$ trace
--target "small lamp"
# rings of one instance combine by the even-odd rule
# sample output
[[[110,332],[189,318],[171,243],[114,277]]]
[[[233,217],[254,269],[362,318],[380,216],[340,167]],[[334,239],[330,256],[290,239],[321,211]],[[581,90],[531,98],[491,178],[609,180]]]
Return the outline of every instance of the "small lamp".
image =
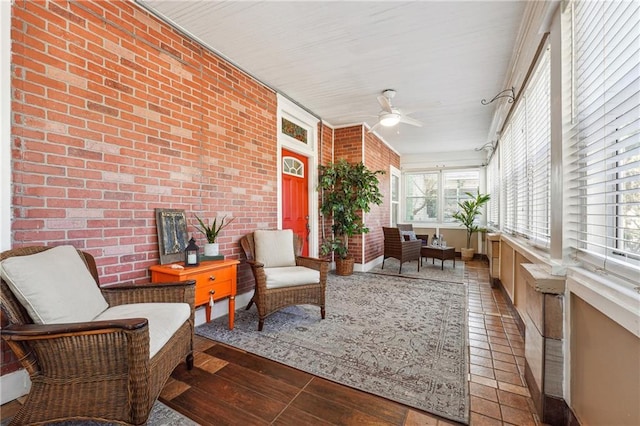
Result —
[[[193,236],[189,241],[189,243],[185,250],[185,266],[199,266],[199,248],[196,244]]]

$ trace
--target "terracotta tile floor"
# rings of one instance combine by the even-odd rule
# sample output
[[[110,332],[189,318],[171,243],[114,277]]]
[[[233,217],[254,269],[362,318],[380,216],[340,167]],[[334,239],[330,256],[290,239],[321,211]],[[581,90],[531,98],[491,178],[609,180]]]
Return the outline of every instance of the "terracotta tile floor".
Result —
[[[468,305],[470,356],[470,399],[471,411],[470,422],[472,426],[489,425],[537,425],[541,424],[533,409],[533,403],[523,379],[524,371],[524,342],[500,290],[490,288],[488,266],[486,262],[466,262],[465,275],[468,285]],[[314,422],[304,424],[336,424],[351,425],[362,424],[362,415],[373,415],[372,407],[382,407],[399,415],[395,421],[376,419],[375,424],[414,426],[441,426],[455,424],[423,412],[339,385],[333,384],[330,395],[337,395],[335,403],[345,417],[339,422],[331,422],[325,410],[314,417]],[[216,343],[202,338],[196,338],[196,367],[219,375],[228,363],[218,356],[207,355],[205,351],[215,350],[224,352],[224,347],[215,348]],[[184,388],[176,388],[181,370],[179,366],[160,396],[166,401],[176,402],[173,397],[184,393]],[[314,396],[312,383],[322,388],[330,383],[310,375],[299,395]],[[302,413],[291,409],[285,413],[294,416],[287,422],[287,415],[281,415],[277,423],[290,424],[300,424]],[[19,406],[19,400],[1,406],[0,420],[11,416]],[[270,379],[261,366],[265,363],[274,363],[254,356],[246,355],[259,364],[253,368],[260,378]],[[229,359],[237,361],[240,355],[236,354]],[[325,393],[321,393],[323,401],[330,397]],[[182,407],[185,413],[194,411]],[[344,404],[346,400],[350,401],[349,405]],[[191,387],[183,383],[183,387]]]
[[[502,293],[500,289],[492,289],[490,285],[488,265],[484,262],[475,261],[465,263],[465,278],[468,284],[468,304],[470,364],[471,425],[540,425],[541,423],[535,411],[528,389],[524,380],[524,340],[520,334]]]

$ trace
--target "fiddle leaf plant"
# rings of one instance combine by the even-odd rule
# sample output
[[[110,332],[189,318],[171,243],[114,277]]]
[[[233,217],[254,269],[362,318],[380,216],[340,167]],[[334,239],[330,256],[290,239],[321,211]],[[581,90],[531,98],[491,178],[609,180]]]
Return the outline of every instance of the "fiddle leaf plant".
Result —
[[[333,239],[327,240],[321,245],[321,253],[326,254],[333,252],[343,259],[348,256],[348,238],[354,235],[369,232],[362,220],[362,213],[369,212],[373,204],[380,205],[384,201],[379,188],[378,175],[384,174],[384,170],[370,171],[362,162],[356,163],[350,163],[343,159],[337,162],[319,166],[319,188],[322,198],[320,210],[325,217],[331,216],[333,220]]]

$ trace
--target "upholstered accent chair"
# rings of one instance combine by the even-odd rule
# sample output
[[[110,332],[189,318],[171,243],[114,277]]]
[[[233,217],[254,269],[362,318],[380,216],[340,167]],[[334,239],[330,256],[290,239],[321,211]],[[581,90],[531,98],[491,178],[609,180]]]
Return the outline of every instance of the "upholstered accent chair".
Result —
[[[96,421],[137,425],[145,424],[153,405],[174,368],[184,359],[190,370],[193,366],[194,304],[195,281],[155,284],[118,284],[100,287],[96,263],[92,256],[71,246],[18,248],[0,253],[1,306],[8,325],[2,328],[1,335],[31,377],[31,388],[22,407],[14,417],[11,424],[39,424],[66,421]]]
[[[383,227],[384,241],[384,251],[382,267],[383,270],[385,260],[390,257],[400,260],[400,265],[398,273],[401,273],[402,265],[405,262],[413,260],[418,260],[418,272],[420,268],[420,255],[422,244],[422,240],[405,240],[399,228],[395,227]]]
[[[250,309],[254,302],[257,308],[259,317],[258,330],[262,331],[265,318],[269,315],[287,306],[293,305],[308,304],[320,306],[321,318],[325,319],[325,301],[326,283],[329,266],[328,262],[320,259],[301,256],[302,246],[302,239],[291,230],[257,230],[241,238],[240,243],[247,258],[247,263],[251,266],[255,280],[255,292],[246,309]]]

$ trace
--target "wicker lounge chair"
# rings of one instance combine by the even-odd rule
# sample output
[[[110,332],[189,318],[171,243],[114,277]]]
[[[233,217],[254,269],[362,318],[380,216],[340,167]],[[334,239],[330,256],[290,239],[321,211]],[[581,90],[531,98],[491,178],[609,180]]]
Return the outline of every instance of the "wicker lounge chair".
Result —
[[[2,336],[30,376],[32,385],[25,402],[10,424],[26,424],[90,420],[138,425],[146,423],[151,409],[170,374],[184,358],[190,370],[193,366],[194,302],[194,281],[145,285],[112,285],[100,288],[95,259],[89,254],[65,245],[65,252],[59,247],[30,247],[13,249],[0,254],[2,269],[1,295],[2,311],[9,325],[2,328]],[[38,293],[47,293],[42,287],[62,285],[66,291],[78,275],[83,277],[77,281],[91,292],[95,292],[107,307],[92,321],[67,321],[63,323],[46,322],[48,312],[40,316],[39,308],[21,300],[11,288],[16,286],[13,276],[8,275],[12,264],[24,268],[30,261],[32,270],[38,270],[46,262],[51,271],[58,267],[82,272],[63,283],[57,274],[48,282],[26,283],[38,298]],[[66,318],[88,308],[77,302],[71,307],[57,313]],[[59,307],[55,295],[45,310]],[[21,277],[28,281],[32,271],[26,270]],[[73,268],[68,268],[66,262],[73,262]],[[140,319],[142,311],[147,316]],[[121,317],[115,314],[128,313]],[[64,259],[52,257],[62,255]],[[176,330],[172,335],[168,330]]]
[[[321,318],[325,319],[325,298],[326,282],[329,265],[327,261],[314,258],[300,256],[302,247],[302,240],[290,230],[276,231],[264,231],[260,230],[243,237],[240,242],[247,258],[247,263],[251,266],[255,280],[255,292],[246,309],[249,309],[254,302],[257,306],[259,317],[258,330],[262,331],[265,318],[269,315],[286,306],[304,304],[310,304],[319,306],[321,311]]]
[[[422,245],[422,240],[404,240],[399,228],[383,227],[384,239],[384,254],[382,266],[382,270],[384,267],[384,260],[390,257],[400,260],[400,265],[398,273],[401,273],[402,265],[405,262],[413,260],[418,260],[418,272],[420,268],[420,253]]]

